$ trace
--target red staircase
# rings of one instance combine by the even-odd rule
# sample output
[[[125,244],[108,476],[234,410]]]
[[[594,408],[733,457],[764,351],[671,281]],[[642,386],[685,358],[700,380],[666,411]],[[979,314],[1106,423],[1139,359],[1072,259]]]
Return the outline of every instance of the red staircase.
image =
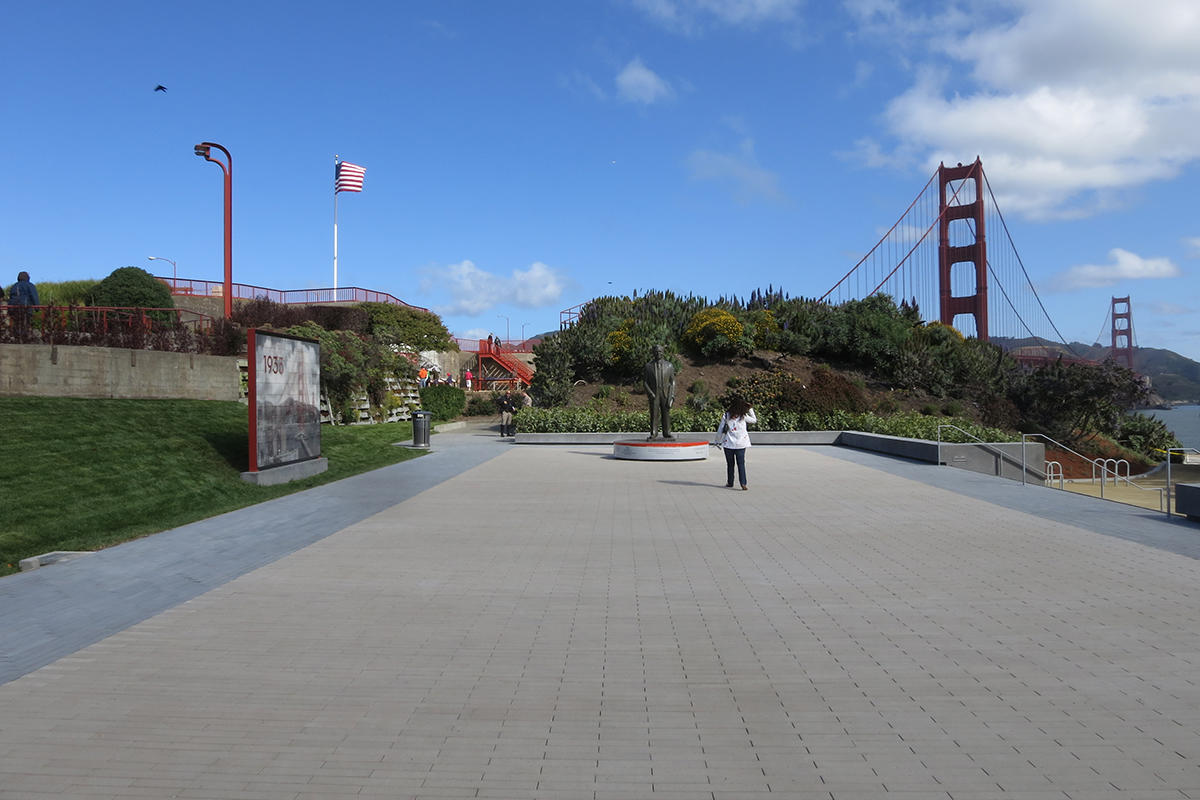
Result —
[[[497,340],[486,340],[479,340],[478,356],[480,377],[486,382],[501,382],[518,383],[529,386],[534,372],[531,367],[516,357],[510,350],[506,349],[507,345]],[[512,377],[504,379],[499,379],[488,376],[487,361],[491,361]]]

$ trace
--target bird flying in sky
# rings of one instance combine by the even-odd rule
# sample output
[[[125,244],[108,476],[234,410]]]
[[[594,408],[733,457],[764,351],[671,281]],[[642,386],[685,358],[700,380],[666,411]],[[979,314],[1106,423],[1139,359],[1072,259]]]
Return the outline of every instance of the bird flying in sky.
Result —
[[[156,92],[160,91],[165,92],[167,91],[167,87],[164,86],[160,84],[161,85],[156,85],[155,89],[153,90]]]

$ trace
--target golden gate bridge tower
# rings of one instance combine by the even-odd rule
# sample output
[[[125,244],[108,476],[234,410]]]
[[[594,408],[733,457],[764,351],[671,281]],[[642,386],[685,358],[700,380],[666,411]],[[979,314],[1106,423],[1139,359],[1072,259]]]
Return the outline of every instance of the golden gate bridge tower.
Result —
[[[977,157],[974,163],[964,166],[960,163],[955,167],[940,165],[938,170],[939,194],[938,283],[940,322],[953,327],[956,316],[967,313],[975,319],[976,337],[987,342],[989,333],[988,322],[987,252],[985,230],[981,160]],[[954,296],[952,292],[952,272],[962,273],[964,269],[955,270],[955,265],[965,265],[969,271],[965,277],[974,279],[973,294]],[[951,233],[954,233],[955,244],[951,244]]]
[[[1019,358],[1057,358],[1060,353],[1079,359],[1051,319],[1018,252],[1010,230],[1000,210],[979,156],[971,164],[939,165],[915,199],[871,249],[819,300],[834,305],[882,293],[919,310],[924,321],[936,321],[984,341],[996,342]]]
[[[1111,333],[1111,350],[1110,355],[1114,362],[1122,364],[1133,371],[1133,336],[1130,296],[1120,298],[1112,296],[1111,315],[1112,324]]]

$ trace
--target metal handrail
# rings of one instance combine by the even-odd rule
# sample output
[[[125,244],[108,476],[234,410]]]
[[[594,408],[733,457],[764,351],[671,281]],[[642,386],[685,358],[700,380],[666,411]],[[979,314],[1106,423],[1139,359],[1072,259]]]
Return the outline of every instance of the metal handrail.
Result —
[[[1003,451],[980,439],[969,432],[956,425],[946,423],[937,425],[937,457],[938,463],[942,464],[942,428],[953,428],[980,445],[997,455],[1000,459],[1014,465],[1018,463],[1014,458]],[[1020,464],[1022,475],[1022,483],[1025,484],[1025,476],[1026,466],[1023,447],[1022,457]]]
[[[1023,445],[1027,437],[1040,437],[1062,450],[1072,454],[1093,465],[1093,482],[1095,473],[1095,468],[1102,459],[1091,459],[1044,434],[1035,433],[1031,434],[1022,434]],[[1170,517],[1169,489],[1170,485],[1169,470],[1168,466],[1168,485],[1166,489],[1145,487],[1132,482],[1131,478],[1127,475],[1123,479],[1127,486],[1143,491],[1155,491],[1159,492],[1160,511],[1164,510],[1164,496],[1167,501],[1166,506],[1166,513]],[[1102,464],[1100,491],[1100,498],[1105,499],[1105,487],[1108,470],[1107,464]],[[1114,481],[1114,487],[1118,485],[1118,480],[1123,478],[1114,469],[1112,473]],[[1114,461],[1112,458],[1107,461]]]
[[[1125,467],[1125,479],[1128,483],[1130,474],[1130,465],[1127,459],[1096,458],[1092,460],[1092,475],[1091,480],[1094,485],[1096,478],[1096,470],[1099,466],[1101,470],[1101,477],[1102,483],[1106,478],[1107,468],[1111,463],[1114,483],[1114,486],[1117,485],[1117,480],[1120,476],[1120,468],[1123,463]]]
[[[1054,479],[1058,480],[1060,490],[1065,489],[1064,480],[1064,474],[1061,463],[1057,461],[1051,460],[1046,462],[1046,470],[1044,476],[1044,481],[1046,485],[1052,486]]]
[[[1184,453],[1188,452],[1200,454],[1200,450],[1189,447],[1179,447],[1177,448],[1168,448],[1164,451],[1159,451],[1167,453],[1166,465],[1167,476],[1166,495],[1167,499],[1168,515],[1170,512],[1172,498],[1171,465],[1171,454],[1174,452],[1180,452],[1181,456],[1181,460]]]

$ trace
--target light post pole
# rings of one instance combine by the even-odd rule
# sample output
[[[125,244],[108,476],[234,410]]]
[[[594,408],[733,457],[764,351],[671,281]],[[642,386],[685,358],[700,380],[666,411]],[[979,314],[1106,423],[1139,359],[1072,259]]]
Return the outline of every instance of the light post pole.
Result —
[[[147,260],[162,260],[167,261],[172,264],[173,270],[172,289],[172,293],[176,292],[177,276],[177,266],[175,261],[171,259],[162,257],[150,256]]]
[[[526,342],[525,341],[525,333],[524,335],[525,327],[531,323],[527,322],[523,322],[521,328],[521,335],[522,343]]]
[[[195,154],[221,167],[224,174],[224,281],[223,285],[224,305],[224,315],[227,320],[232,314],[232,240],[231,236],[232,214],[232,157],[228,150],[220,144],[209,142],[203,142],[194,146]],[[214,146],[226,156],[226,162],[211,158],[211,150]]]
[[[508,342],[510,338],[510,327],[509,317],[501,314],[502,315],[498,315],[498,318],[504,318],[506,321],[506,337],[505,341]]]

